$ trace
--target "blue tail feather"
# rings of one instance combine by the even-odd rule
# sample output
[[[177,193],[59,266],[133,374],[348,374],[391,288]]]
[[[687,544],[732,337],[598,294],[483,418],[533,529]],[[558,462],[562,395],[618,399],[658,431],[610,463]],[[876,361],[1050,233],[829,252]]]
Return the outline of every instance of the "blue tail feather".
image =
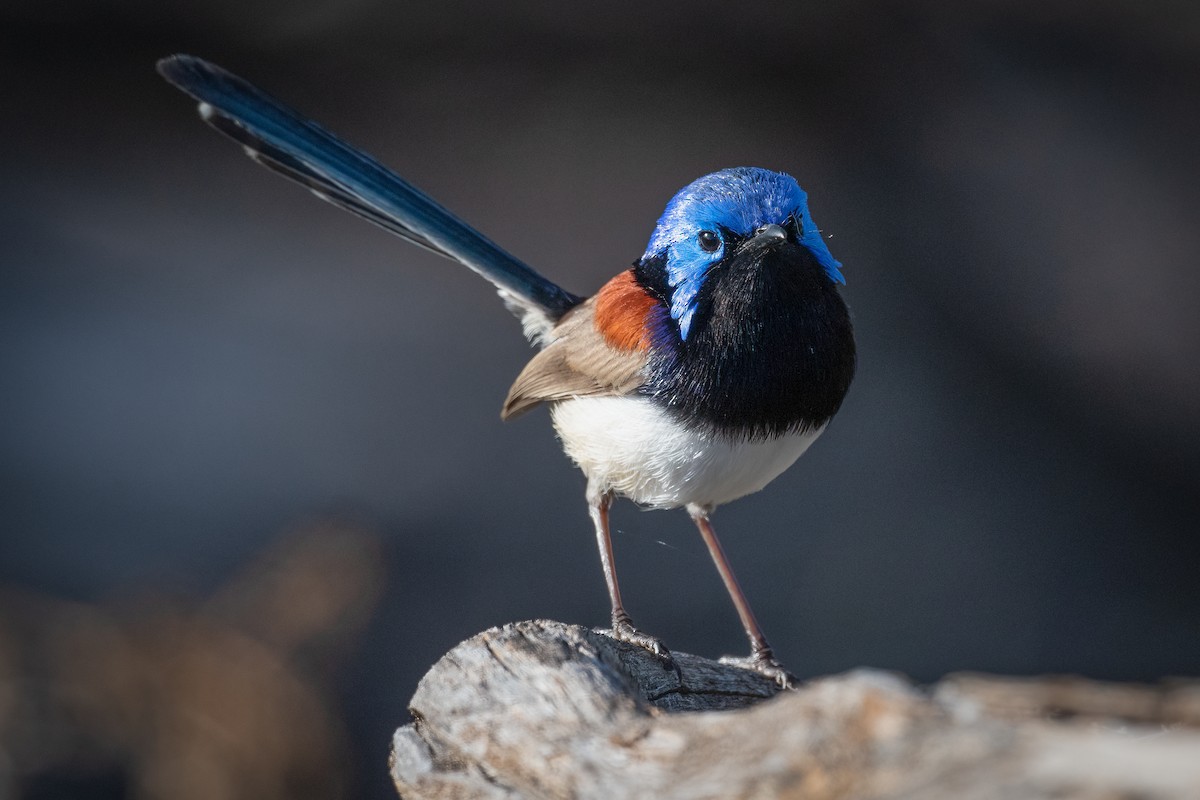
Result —
[[[314,191],[317,195],[417,245],[461,263],[485,277],[519,304],[536,307],[554,321],[581,300],[558,286],[505,251],[369,155],[355,149],[307,118],[241,79],[208,62],[192,56],[177,55],[159,61],[158,70],[172,84],[201,102],[201,112],[210,125],[242,144],[258,162]]]

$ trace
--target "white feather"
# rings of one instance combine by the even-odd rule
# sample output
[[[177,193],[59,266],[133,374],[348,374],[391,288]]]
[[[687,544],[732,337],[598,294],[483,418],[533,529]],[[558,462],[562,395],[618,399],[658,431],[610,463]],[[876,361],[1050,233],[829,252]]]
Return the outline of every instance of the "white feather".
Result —
[[[720,436],[689,430],[645,397],[627,396],[623,397],[580,397],[555,403],[551,409],[552,420],[567,453],[588,477],[588,496],[593,499],[610,490],[643,505],[656,508],[695,506],[708,509],[758,491],[793,464],[820,434],[824,428],[749,442],[734,442]]]
[[[555,325],[555,321],[549,317],[544,309],[502,288],[498,288],[497,292],[510,312],[517,316],[521,323],[524,335],[534,346],[543,347],[551,341],[551,333]]]

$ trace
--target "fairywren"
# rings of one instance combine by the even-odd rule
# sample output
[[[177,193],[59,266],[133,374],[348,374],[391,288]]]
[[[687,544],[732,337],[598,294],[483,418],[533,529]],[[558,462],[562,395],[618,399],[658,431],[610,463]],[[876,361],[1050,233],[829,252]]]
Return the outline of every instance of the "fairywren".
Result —
[[[608,513],[615,495],[655,509],[684,508],[698,526],[752,645],[750,658],[737,660],[788,687],[794,679],[774,657],[709,522],[715,507],[759,490],[789,467],[817,438],[840,407],[854,374],[856,355],[850,315],[836,287],[845,281],[809,212],[806,194],[791,176],[758,168],[724,169],[693,181],[669,201],[642,256],[588,299],[577,297],[533,271],[387,168],[245,81],[201,59],[179,54],[158,63],[162,76],[199,101],[202,119],[241,144],[252,159],[308,187],[316,195],[430,251],[462,263],[493,283],[539,351],[516,377],[500,412],[505,420],[545,404],[568,456],[586,473],[588,502],[609,594],[613,636],[670,658],[660,641],[636,629],[624,607],[614,567]]]

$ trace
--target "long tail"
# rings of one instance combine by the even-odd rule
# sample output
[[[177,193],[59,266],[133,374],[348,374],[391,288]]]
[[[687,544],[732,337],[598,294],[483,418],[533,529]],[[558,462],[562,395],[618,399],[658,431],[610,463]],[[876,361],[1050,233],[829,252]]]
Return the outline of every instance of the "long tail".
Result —
[[[352,147],[299,113],[222,68],[190,55],[174,55],[158,62],[159,73],[176,87],[200,101],[199,112],[207,123],[244,146],[247,154],[257,162],[309,188],[317,196],[387,230],[420,247],[464,264],[493,283],[510,307],[523,321],[527,334],[535,338],[582,299],[559,287],[502,249],[372,157]]]

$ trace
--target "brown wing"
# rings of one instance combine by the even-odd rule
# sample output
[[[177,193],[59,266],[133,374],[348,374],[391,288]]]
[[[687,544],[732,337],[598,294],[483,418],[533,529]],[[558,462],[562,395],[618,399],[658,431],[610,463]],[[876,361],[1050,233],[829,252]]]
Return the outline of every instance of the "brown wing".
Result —
[[[637,286],[627,271],[611,281],[595,296],[567,313],[550,334],[554,340],[530,361],[515,380],[502,409],[502,419],[509,419],[532,409],[541,403],[573,397],[627,395],[638,389],[644,381],[642,372],[648,356],[648,338],[631,334],[642,331],[653,302]]]

